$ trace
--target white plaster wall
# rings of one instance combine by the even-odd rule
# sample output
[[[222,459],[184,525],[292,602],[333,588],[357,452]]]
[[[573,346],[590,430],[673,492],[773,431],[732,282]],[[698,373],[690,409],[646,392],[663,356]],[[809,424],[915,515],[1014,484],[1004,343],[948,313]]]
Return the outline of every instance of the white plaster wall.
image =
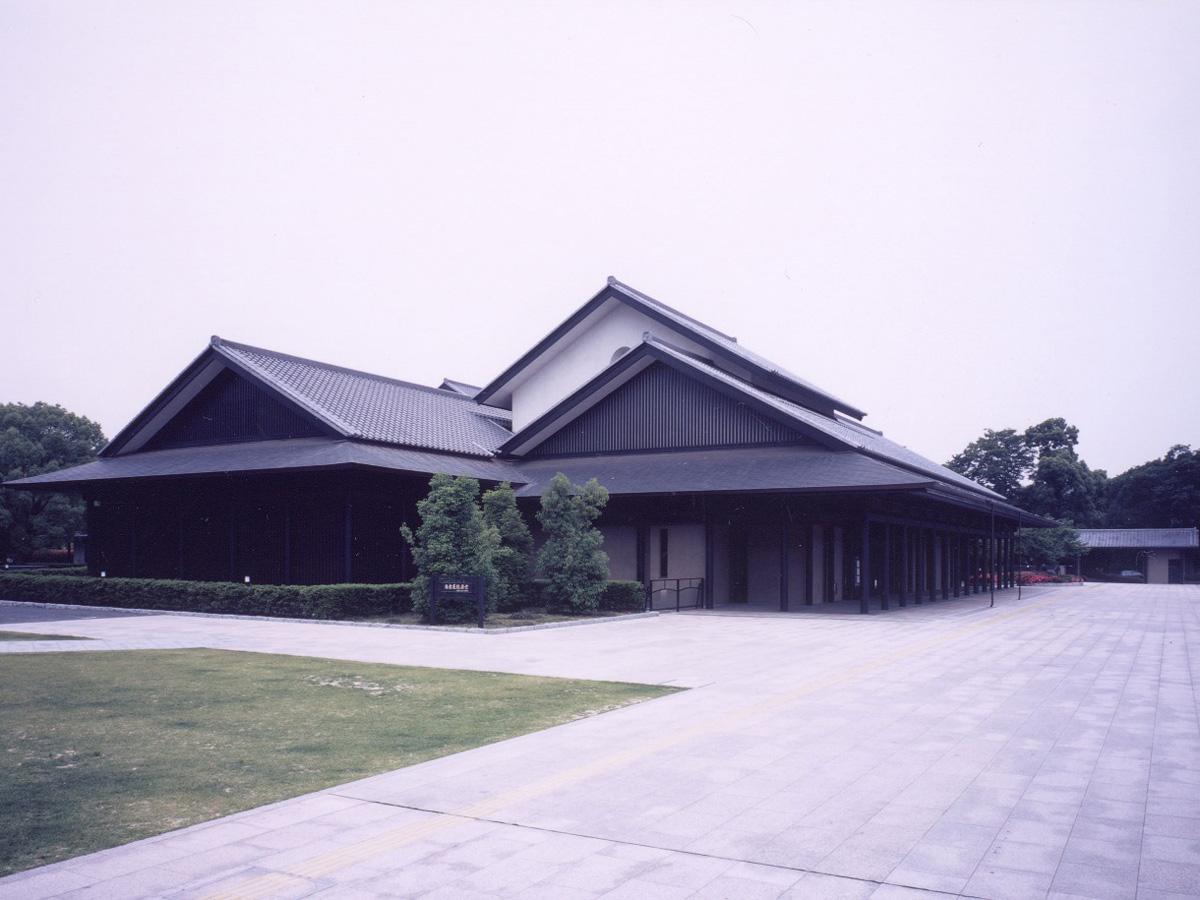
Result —
[[[703,578],[705,573],[704,544],[704,526],[700,524],[679,524],[667,526],[651,526],[649,532],[649,560],[650,578]],[[668,570],[665,576],[660,572],[660,533],[665,528],[668,533]]]
[[[1168,584],[1169,571],[1168,560],[1182,558],[1180,552],[1157,550],[1150,553],[1147,562],[1147,583],[1162,584]],[[1073,567],[1069,571],[1074,572]]]
[[[635,526],[601,526],[600,530],[604,537],[603,549],[609,556],[609,578],[615,580],[637,580],[637,535]]]
[[[609,366],[615,351],[621,347],[637,347],[646,331],[685,349],[701,351],[699,346],[623,303],[610,301],[611,307],[580,327],[576,336],[547,351],[538,362],[522,373],[518,382],[513,386],[512,405],[514,431],[519,430]]]

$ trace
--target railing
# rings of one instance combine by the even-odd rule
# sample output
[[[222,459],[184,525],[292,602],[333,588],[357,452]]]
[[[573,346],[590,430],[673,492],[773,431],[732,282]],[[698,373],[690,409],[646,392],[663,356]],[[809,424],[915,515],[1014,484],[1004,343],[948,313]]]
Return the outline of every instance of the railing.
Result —
[[[647,611],[674,609],[676,611],[687,608],[702,608],[704,604],[704,578],[669,578],[651,579],[647,590],[645,607]]]

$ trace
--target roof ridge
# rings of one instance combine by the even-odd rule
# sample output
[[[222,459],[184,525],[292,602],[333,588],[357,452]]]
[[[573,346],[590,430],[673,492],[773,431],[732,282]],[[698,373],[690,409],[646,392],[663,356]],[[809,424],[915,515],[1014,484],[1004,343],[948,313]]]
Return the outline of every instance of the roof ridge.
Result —
[[[693,317],[619,280],[610,274],[607,278],[607,284],[634,298],[655,306],[727,340],[737,343],[738,339],[713,327],[707,323]]]
[[[257,346],[231,341],[213,334],[211,341],[213,347],[224,347],[233,349],[260,353],[291,361],[315,366],[351,375],[422,391],[441,397],[445,397],[468,402],[475,406],[483,407],[471,397],[447,391],[434,387],[326,362]],[[497,413],[506,412],[497,409]]]

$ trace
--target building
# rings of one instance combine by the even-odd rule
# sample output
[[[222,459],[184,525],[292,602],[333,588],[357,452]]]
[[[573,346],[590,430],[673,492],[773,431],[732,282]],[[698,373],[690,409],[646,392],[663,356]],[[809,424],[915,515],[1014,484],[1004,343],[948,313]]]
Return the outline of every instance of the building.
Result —
[[[1174,584],[1200,581],[1200,530],[1193,528],[1178,528],[1079,529],[1080,542],[1090,550],[1081,560],[1084,578],[1095,580],[1126,580],[1132,577],[1128,573],[1139,573],[1143,582],[1157,584]]]
[[[398,526],[412,520],[431,472],[473,476],[488,484],[509,480],[531,507],[557,471],[579,483],[595,476],[612,495],[602,522],[612,577],[642,580],[659,600],[674,603],[676,587],[707,607],[745,602],[779,608],[852,600],[860,610],[944,598],[1014,583],[1013,533],[1022,525],[1047,524],[1005,502],[1002,497],[884,437],[863,423],[864,411],[754,353],[732,338],[611,278],[603,289],[482,389],[447,379],[438,388],[422,386],[213,338],[209,346],[89,464],[9,483],[12,489],[79,492],[87,501],[90,569],[96,574],[283,583],[405,581],[413,572]]]

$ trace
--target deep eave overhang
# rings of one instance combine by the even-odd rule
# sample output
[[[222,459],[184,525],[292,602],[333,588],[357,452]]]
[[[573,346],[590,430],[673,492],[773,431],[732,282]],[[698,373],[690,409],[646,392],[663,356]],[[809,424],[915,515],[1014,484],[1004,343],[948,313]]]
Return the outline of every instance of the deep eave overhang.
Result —
[[[867,413],[845,402],[731,350],[710,334],[716,334],[730,341],[735,340],[677,311],[671,316],[640,292],[610,276],[605,287],[476,394],[476,401],[485,405],[550,348],[610,300],[628,305],[674,332],[679,332],[726,363],[751,371],[761,382],[760,387],[793,396],[789,398],[820,409],[837,410],[860,420]]]

